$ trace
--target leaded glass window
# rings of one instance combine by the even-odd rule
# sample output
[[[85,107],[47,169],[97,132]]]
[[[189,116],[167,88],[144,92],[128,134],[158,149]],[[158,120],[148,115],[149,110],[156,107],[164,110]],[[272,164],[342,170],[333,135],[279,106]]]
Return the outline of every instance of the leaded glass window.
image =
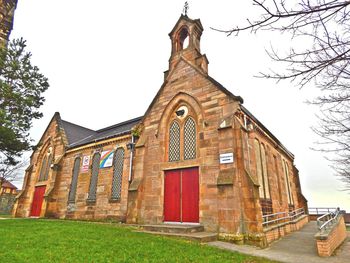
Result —
[[[72,174],[72,180],[71,184],[70,189],[68,200],[69,203],[74,203],[75,201],[77,185],[79,172],[81,157],[80,159],[79,157],[75,159]]]
[[[39,181],[43,181],[44,176],[46,168],[47,158],[47,157],[46,155],[43,159],[41,168],[40,170]]]
[[[49,156],[47,160],[47,164],[45,170],[45,174],[44,172],[42,180],[45,181],[48,179],[49,172],[51,167],[52,161],[52,155],[49,155]]]
[[[100,157],[100,153],[95,153],[93,157],[92,164],[92,169],[90,183],[88,195],[88,201],[95,201],[96,199],[96,194],[98,178],[99,168]]]
[[[121,194],[122,178],[123,173],[124,153],[124,149],[122,148],[118,148],[115,153],[114,157],[113,176],[112,184],[111,199],[114,200],[118,200],[121,198]]]
[[[186,120],[184,127],[184,159],[186,160],[191,159],[195,159],[196,157],[196,125],[194,120],[190,117]]]
[[[170,162],[175,161],[179,161],[180,159],[180,126],[177,121],[173,121],[170,126],[169,133],[169,160]]]

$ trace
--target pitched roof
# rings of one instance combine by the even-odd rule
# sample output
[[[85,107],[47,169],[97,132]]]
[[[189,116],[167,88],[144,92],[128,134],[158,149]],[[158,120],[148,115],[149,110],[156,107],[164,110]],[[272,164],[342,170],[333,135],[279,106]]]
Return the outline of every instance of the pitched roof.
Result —
[[[93,135],[97,133],[93,130],[83,127],[67,121],[63,120],[61,120],[61,123],[65,132],[67,137],[68,143],[70,145],[79,141],[91,135]]]
[[[4,181],[2,184],[2,188],[4,188],[17,189],[17,187],[15,186],[10,182],[5,179],[3,179]]]
[[[118,136],[124,135],[130,133],[132,128],[139,123],[142,117],[143,116],[136,118],[116,124],[99,130],[94,131],[72,123],[68,122],[62,120],[63,126],[67,135],[69,142],[68,148],[72,148],[84,145],[93,142],[99,141]]]

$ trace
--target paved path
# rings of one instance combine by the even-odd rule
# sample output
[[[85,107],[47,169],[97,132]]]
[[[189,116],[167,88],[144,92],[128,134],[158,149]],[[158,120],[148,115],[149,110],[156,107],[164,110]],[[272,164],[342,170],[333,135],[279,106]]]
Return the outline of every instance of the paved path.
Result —
[[[263,249],[245,245],[237,245],[225,242],[217,241],[208,243],[209,245],[229,250],[251,255],[263,257],[281,262],[300,263],[314,263],[318,262],[339,263],[350,263],[350,233],[348,233],[348,237],[344,244],[336,251],[335,255],[328,258],[322,258],[317,255],[316,244],[314,236],[317,231],[316,222],[310,222],[302,228],[302,230],[294,232],[282,238],[278,241],[272,243],[270,247]]]

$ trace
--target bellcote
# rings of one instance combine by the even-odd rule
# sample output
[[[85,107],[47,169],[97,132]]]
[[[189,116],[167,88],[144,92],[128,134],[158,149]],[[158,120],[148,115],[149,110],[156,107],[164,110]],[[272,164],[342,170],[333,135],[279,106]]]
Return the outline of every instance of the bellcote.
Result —
[[[178,61],[182,58],[196,66],[204,73],[207,74],[208,72],[208,61],[205,55],[202,55],[200,51],[200,39],[203,31],[203,27],[199,19],[192,20],[186,15],[181,15],[176,24],[172,30],[169,34],[171,41],[172,46],[171,55],[169,61],[169,71],[171,71]]]

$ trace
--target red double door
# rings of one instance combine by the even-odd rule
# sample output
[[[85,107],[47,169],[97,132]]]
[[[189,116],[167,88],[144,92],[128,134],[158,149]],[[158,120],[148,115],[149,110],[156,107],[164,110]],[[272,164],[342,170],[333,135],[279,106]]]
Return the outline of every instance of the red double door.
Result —
[[[31,216],[35,217],[39,217],[40,215],[42,205],[44,197],[46,186],[37,186],[39,187],[35,187],[35,189],[32,204],[30,215]]]
[[[199,178],[198,167],[194,168],[165,171],[165,175],[164,204],[164,222],[170,222],[199,223]]]

